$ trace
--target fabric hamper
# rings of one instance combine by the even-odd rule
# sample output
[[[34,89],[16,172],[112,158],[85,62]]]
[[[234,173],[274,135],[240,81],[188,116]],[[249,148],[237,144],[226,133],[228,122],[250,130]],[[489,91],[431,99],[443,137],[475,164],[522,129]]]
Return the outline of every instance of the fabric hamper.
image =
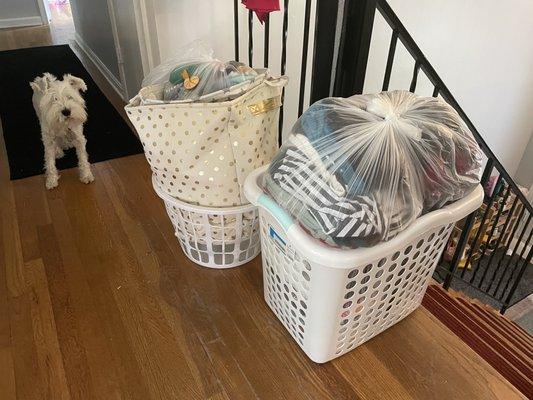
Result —
[[[245,184],[246,196],[259,210],[263,271],[264,297],[269,306],[302,349],[314,361],[320,363],[326,362],[353,349],[400,321],[418,307],[453,227],[454,223],[480,207],[483,197],[483,189],[479,185],[467,196],[438,210],[423,215],[391,240],[370,247],[354,249],[342,249],[329,246],[310,235],[281,207],[268,196],[260,185],[267,166],[250,173]]]
[[[286,77],[277,78],[263,77],[245,91],[230,101],[213,102],[213,95],[210,102],[177,102],[165,103],[154,100],[145,101],[146,93],[152,88],[144,88],[125,108],[128,116],[138,133],[158,187],[167,194],[191,204],[213,207],[230,207],[239,206],[247,203],[242,189],[246,176],[255,169],[269,162],[278,149],[277,136],[282,87],[288,82]]]

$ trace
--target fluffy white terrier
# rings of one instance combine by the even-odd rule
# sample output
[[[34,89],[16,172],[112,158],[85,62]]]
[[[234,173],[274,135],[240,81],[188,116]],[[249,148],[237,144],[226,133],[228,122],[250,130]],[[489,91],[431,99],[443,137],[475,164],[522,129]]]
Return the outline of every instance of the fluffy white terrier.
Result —
[[[42,140],[44,145],[44,164],[47,190],[58,186],[59,175],[56,167],[55,159],[63,157],[65,149],[75,147],[78,159],[79,174],[80,182],[87,183],[94,181],[86,149],[86,139],[83,133],[83,125],[87,119],[84,100],[80,93],[88,90],[84,80],[69,74],[64,75],[61,81],[50,73],[46,73],[41,77],[37,77],[30,85],[33,90],[33,104],[40,123]]]

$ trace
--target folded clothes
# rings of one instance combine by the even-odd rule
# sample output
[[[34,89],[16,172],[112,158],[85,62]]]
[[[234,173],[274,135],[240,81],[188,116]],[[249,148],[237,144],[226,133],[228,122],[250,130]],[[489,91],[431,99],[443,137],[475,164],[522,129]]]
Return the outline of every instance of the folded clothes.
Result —
[[[293,127],[292,132],[296,135],[306,137],[311,144],[315,149],[323,157],[331,162],[330,170],[335,174],[343,185],[351,182],[355,174],[349,158],[349,154],[339,155],[328,154],[331,149],[331,143],[337,142],[340,139],[334,135],[342,129],[342,118],[339,118],[338,111],[327,106],[326,99],[321,102],[317,102],[310,106],[308,110],[300,117]]]
[[[279,204],[283,207],[306,229],[314,236],[328,243],[348,247],[368,246],[382,240],[388,240],[406,228],[419,216],[465,196],[479,183],[481,168],[481,152],[475,140],[453,108],[438,98],[425,98],[406,91],[395,91],[371,95],[354,96],[349,98],[327,98],[314,103],[296,122],[288,139],[265,175],[264,186]]]
[[[381,240],[384,230],[384,222],[375,199],[371,196],[356,196],[352,198],[342,197],[324,180],[324,176],[320,174],[320,167],[310,163],[306,155],[300,150],[296,148],[288,148],[281,163],[277,164],[269,171],[274,182],[294,201],[302,203],[299,210],[309,214],[312,218],[313,223],[306,227],[310,229],[316,229],[317,225],[327,238],[331,238],[334,243],[348,245],[356,242],[363,237],[368,244]],[[305,223],[311,220],[307,217],[302,221]],[[278,197],[277,201],[288,201]],[[275,192],[273,197],[277,197]]]
[[[196,40],[178,49],[175,54],[154,68],[150,72],[143,80],[142,88],[151,88],[149,98],[145,97],[149,101],[180,102],[200,101],[204,102],[209,95],[213,95],[206,101],[227,101],[224,92],[231,91],[237,87],[242,88],[247,82],[254,81],[260,75],[266,75],[267,69],[254,69],[243,63],[236,61],[224,62],[214,58],[214,51],[205,43],[201,40]]]
[[[179,64],[170,72],[169,79],[165,84],[164,89],[164,101],[170,101],[190,99],[196,100],[203,96],[220,91],[225,91],[234,86],[255,78],[258,74],[255,70],[244,64],[235,61],[223,62],[216,60],[198,62],[187,62]]]
[[[344,187],[333,173],[329,172],[328,167],[323,162],[321,157],[304,135],[296,134],[289,138],[296,148],[303,152],[303,153],[315,167],[317,171],[321,176],[329,184],[331,188],[338,196],[343,196],[347,193]]]
[[[293,210],[293,215],[305,229],[313,234],[317,238],[331,245],[336,245],[332,238],[327,235],[321,230],[320,226],[302,202],[290,193],[287,192],[280,187],[272,178],[269,173],[264,175],[264,187],[271,197],[279,204],[283,204],[284,206]]]

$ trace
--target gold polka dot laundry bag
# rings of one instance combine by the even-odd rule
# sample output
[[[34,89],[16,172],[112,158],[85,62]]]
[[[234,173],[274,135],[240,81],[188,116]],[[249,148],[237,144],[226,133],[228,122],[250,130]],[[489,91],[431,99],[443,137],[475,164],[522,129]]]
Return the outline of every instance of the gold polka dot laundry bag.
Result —
[[[256,70],[257,74],[252,78],[223,90],[205,94],[193,100],[189,98],[171,101],[163,100],[168,87],[162,84],[146,86],[124,107],[142,142],[147,160],[153,172],[156,182],[166,193],[183,201],[203,206],[224,207],[236,206],[248,203],[242,189],[246,175],[261,166],[268,164],[277,151],[278,123],[282,91],[287,82],[287,77],[271,77],[266,70]],[[182,74],[184,82],[194,76],[187,72]]]

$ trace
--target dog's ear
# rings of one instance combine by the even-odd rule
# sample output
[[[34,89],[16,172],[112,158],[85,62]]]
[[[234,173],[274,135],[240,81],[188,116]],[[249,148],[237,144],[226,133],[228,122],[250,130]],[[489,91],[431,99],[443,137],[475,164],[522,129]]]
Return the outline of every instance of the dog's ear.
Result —
[[[30,86],[33,90],[35,92],[43,92],[43,89],[38,80],[42,78],[37,78],[34,81],[30,82]]]
[[[57,80],[55,76],[49,73],[44,73],[42,77],[36,77],[33,82],[29,82],[32,89],[36,92],[40,92],[44,93],[50,86],[51,82],[55,81]]]
[[[57,78],[52,74],[47,72],[43,74],[43,80],[45,80],[48,86],[51,82],[53,82],[57,80]]]
[[[84,81],[80,78],[74,76],[70,74],[65,74],[63,77],[63,81],[65,81],[69,83],[72,87],[80,91],[84,92],[88,89]]]

